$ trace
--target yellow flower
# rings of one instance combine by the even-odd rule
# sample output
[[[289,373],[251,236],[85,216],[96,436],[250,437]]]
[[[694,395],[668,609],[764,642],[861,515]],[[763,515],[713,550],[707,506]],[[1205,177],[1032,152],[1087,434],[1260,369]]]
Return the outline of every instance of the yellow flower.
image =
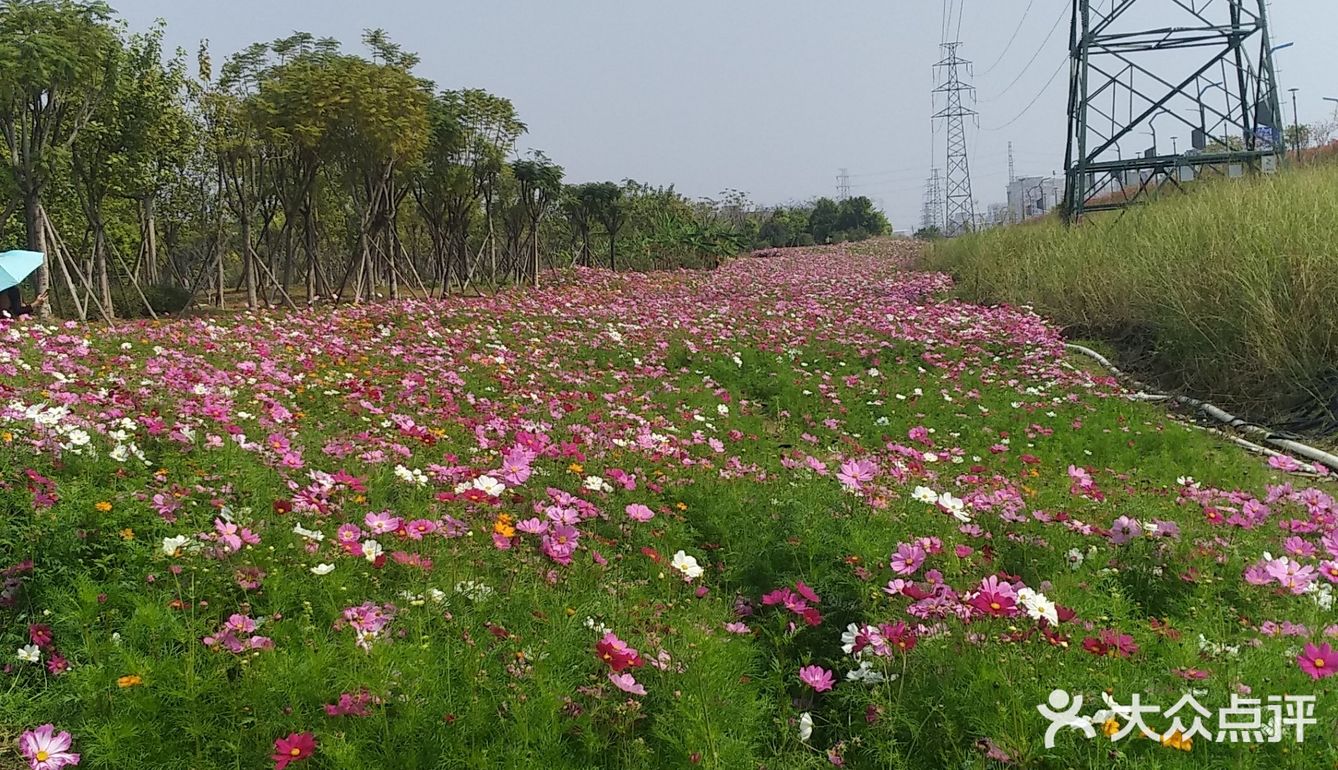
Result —
[[[100,512],[108,512],[112,510],[112,504],[107,501],[100,501],[95,504],[95,509]]]
[[[127,527],[120,531],[120,535],[124,540],[129,541],[135,539],[135,534],[132,528]]]
[[[0,436],[5,443],[11,443],[13,440],[13,436],[12,432],[4,431]]]
[[[1187,752],[1192,750],[1192,739],[1186,738],[1182,732],[1178,730],[1170,734],[1163,736],[1161,743],[1165,746]]]
[[[689,508],[686,504],[680,501],[680,502],[676,503],[675,507],[680,511],[685,511]]]
[[[1121,725],[1117,720],[1111,717],[1104,722],[1102,726],[1102,734],[1108,737],[1113,737],[1120,729]]]
[[[583,466],[578,463],[573,463],[569,465],[568,470],[570,473],[577,474],[583,473]]]
[[[516,531],[512,523],[512,518],[507,514],[503,513],[498,516],[494,526],[494,532],[505,538],[510,538],[514,536]]]
[[[120,677],[117,681],[118,687],[123,689],[133,687],[142,684],[142,678],[138,675],[129,675]]]

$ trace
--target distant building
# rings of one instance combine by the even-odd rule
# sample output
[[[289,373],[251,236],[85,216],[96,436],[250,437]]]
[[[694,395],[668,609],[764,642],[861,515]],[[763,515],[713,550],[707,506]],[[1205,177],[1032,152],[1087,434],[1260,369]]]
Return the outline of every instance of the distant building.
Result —
[[[1009,184],[1007,194],[1007,210],[1010,221],[1019,222],[1043,215],[1060,204],[1061,197],[1061,185],[1057,179],[1046,177],[1018,177]]]

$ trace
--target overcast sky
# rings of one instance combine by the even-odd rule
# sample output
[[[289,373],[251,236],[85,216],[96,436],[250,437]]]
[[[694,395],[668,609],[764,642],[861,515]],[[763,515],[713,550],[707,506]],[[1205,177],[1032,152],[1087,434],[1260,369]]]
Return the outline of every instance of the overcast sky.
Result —
[[[200,39],[209,38],[216,62],[252,42],[272,40],[298,30],[338,38],[355,50],[363,28],[384,27],[394,40],[423,57],[418,73],[445,88],[479,87],[512,99],[530,130],[519,146],[541,149],[566,169],[569,182],[631,178],[654,184],[672,184],[691,197],[710,196],[729,188],[746,191],[758,203],[771,204],[835,194],[838,169],[849,168],[853,194],[866,194],[881,205],[899,230],[917,226],[929,168],[943,165],[943,135],[930,129],[932,72],[943,31],[942,0],[379,0],[111,0],[133,29],[145,29],[156,17],[167,20],[169,42],[194,51]],[[975,196],[983,206],[1005,198],[1008,141],[1013,141],[1018,175],[1062,174],[1067,79],[1061,69],[1068,37],[1068,0],[962,0],[962,56],[974,61],[980,117],[969,133]],[[1323,118],[1336,106],[1321,97],[1338,97],[1333,40],[1338,28],[1338,1],[1288,0],[1272,4],[1274,41],[1296,45],[1277,54],[1282,88],[1299,87],[1301,122]]]

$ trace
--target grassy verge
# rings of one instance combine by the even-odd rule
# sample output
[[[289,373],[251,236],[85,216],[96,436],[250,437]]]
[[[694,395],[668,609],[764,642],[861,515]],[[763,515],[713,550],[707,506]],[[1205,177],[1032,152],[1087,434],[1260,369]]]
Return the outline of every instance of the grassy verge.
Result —
[[[1188,196],[1170,197],[1118,216],[1099,218],[1070,231],[1054,220],[996,230],[935,245],[926,258],[930,267],[953,274],[964,297],[977,302],[1028,304],[1073,331],[1120,342],[1124,351],[1144,354],[1143,363],[1168,386],[1191,391],[1267,417],[1286,415],[1300,423],[1333,425],[1338,373],[1338,251],[1338,167],[1325,165],[1267,178],[1207,185]]]

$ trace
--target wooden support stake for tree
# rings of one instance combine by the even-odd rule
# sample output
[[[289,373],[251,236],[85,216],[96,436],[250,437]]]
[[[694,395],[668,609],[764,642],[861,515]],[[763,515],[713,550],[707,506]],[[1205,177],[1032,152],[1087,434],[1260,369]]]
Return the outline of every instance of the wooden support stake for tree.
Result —
[[[68,256],[68,261],[73,264],[73,268],[88,294],[86,300],[91,299],[98,309],[103,319],[109,323],[114,322],[114,318],[108,309],[103,304],[97,296],[86,273],[79,269],[78,264],[68,252],[63,240],[48,217],[43,208],[41,215],[45,231],[58,253],[62,253],[62,264]],[[79,304],[76,293],[75,302]]]
[[[114,245],[107,243],[108,247],[126,273],[132,285],[135,289],[145,308],[149,312],[151,319],[158,320],[158,316],[147,297],[144,293],[137,279]]]

